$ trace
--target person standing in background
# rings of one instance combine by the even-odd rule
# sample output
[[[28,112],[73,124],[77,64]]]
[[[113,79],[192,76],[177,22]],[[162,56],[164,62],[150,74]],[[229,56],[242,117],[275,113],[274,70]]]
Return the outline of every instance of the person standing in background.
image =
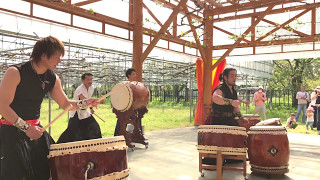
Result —
[[[313,126],[314,129],[316,127],[317,121],[317,115],[318,109],[316,105],[316,101],[317,99],[320,95],[320,86],[317,86],[313,92],[311,94],[311,101],[309,106],[311,106],[314,110],[314,119],[312,127]]]
[[[266,118],[266,107],[264,102],[267,100],[266,94],[264,93],[263,92],[263,88],[264,87],[260,86],[259,85],[258,90],[254,95],[255,107],[255,114],[259,114],[260,111],[261,113],[264,121]]]
[[[302,122],[305,123],[306,119],[306,115],[305,117],[307,106],[307,100],[309,99],[309,95],[306,91],[305,93],[305,87],[303,86],[301,86],[301,91],[297,92],[296,97],[296,98],[298,101],[298,105],[296,117],[296,122],[298,122],[301,111],[302,111],[303,115],[302,116]]]

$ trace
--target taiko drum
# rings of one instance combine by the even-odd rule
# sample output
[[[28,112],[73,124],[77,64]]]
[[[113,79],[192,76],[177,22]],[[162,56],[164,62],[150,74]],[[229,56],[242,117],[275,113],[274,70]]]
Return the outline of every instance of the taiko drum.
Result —
[[[284,174],[290,171],[288,169],[289,155],[290,154],[289,147],[289,143],[286,130],[283,126],[251,126],[248,132],[248,155],[250,160],[251,170],[256,173],[265,174]]]
[[[127,147],[123,136],[118,136],[110,138],[105,138],[90,140],[73,142],[69,143],[54,144],[50,146],[50,151],[48,156],[50,160],[50,165],[52,180],[84,180],[88,179],[93,180],[102,179],[100,180],[128,179],[129,173],[127,162]]]

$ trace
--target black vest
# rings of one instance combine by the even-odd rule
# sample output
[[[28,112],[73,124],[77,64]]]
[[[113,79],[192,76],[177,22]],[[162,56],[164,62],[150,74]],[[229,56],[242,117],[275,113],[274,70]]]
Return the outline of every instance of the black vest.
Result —
[[[316,99],[315,105],[316,104],[320,104],[320,96],[318,95]]]
[[[217,89],[220,89],[222,91],[224,99],[225,98],[236,100],[238,99],[237,94],[238,93],[234,90],[234,86],[233,88],[232,86],[233,94],[231,92],[229,87],[224,83],[223,83],[216,87],[214,91]],[[212,105],[212,113],[226,112],[230,112],[233,113],[234,109],[235,108],[231,105],[219,105],[213,102]]]
[[[18,64],[12,66],[16,67],[19,71],[20,75],[20,82],[17,87],[13,101],[9,106],[16,112],[18,116],[25,120],[31,120],[39,118],[40,114],[41,104],[46,93],[48,93],[54,86],[56,80],[56,76],[52,70],[48,70],[43,74],[37,75],[33,69],[31,65],[30,61]],[[42,84],[41,80],[46,82],[45,89],[42,89]]]

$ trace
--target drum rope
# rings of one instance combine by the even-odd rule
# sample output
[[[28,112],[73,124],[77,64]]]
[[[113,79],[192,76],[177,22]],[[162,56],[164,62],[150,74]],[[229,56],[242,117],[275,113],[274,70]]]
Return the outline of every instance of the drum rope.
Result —
[[[89,169],[89,167],[88,167],[85,172],[85,180],[87,180],[87,173]]]

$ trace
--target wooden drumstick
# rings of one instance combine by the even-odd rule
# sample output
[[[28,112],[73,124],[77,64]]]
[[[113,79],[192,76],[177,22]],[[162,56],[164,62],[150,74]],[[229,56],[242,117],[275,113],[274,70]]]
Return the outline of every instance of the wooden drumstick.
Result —
[[[64,110],[64,111],[59,114],[56,118],[43,128],[43,132],[48,128],[51,126],[52,126],[53,122],[54,123],[62,116],[73,107],[71,104]]]
[[[98,117],[98,118],[104,122],[106,121],[104,120],[99,116],[95,113],[92,114]]]
[[[119,87],[111,91],[100,98],[99,97],[99,102],[106,98],[107,97],[113,94],[120,89],[121,86],[124,86],[122,85],[119,86]]]

